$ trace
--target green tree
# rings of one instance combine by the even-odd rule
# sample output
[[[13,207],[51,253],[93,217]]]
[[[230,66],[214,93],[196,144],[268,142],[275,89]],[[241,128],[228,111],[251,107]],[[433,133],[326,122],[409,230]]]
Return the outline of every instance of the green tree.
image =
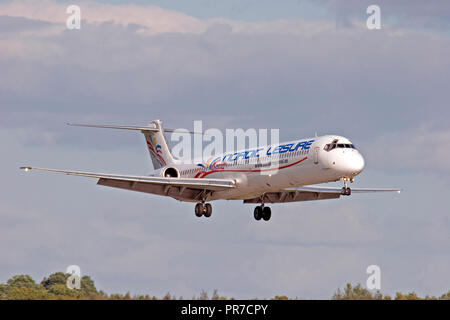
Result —
[[[47,289],[51,287],[52,285],[57,284],[61,284],[66,285],[67,278],[69,277],[69,274],[65,274],[61,272],[57,272],[52,274],[47,278],[45,276],[41,282],[41,284],[42,286]]]
[[[17,275],[7,280],[7,286],[10,287],[14,287],[31,288],[35,288],[39,286],[37,285],[30,275]]]
[[[397,292],[396,295],[395,300],[421,300],[421,298],[414,292],[409,293],[407,294],[403,294],[399,292]]]
[[[31,276],[27,275],[17,275],[6,281],[6,285],[2,285],[1,290],[1,294],[3,299],[17,300],[35,300],[50,299],[54,297],[48,292],[45,289],[42,285],[38,284],[33,280]]]
[[[289,298],[285,295],[280,295],[282,296],[277,295],[272,299],[275,300],[289,300]]]
[[[56,298],[61,299],[67,298],[68,299],[95,299],[105,297],[98,292],[96,288],[93,280],[88,276],[84,276],[80,279],[81,289],[71,289],[67,287],[67,280],[71,275],[67,273],[58,272],[51,274],[47,279],[46,277],[41,281],[41,285],[50,293],[56,296]]]
[[[441,300],[450,300],[450,291],[449,291],[438,298]]]
[[[66,284],[56,283],[48,287],[47,286],[47,291],[54,296],[55,299],[86,299],[86,297],[81,290],[73,289],[68,288]]]
[[[342,292],[339,287],[337,291],[333,296],[332,299],[335,300],[369,300],[380,299],[383,297],[378,292],[377,296],[372,295],[372,293],[368,290],[364,288],[359,284],[353,287],[350,283],[347,283],[345,290]]]
[[[93,280],[88,276],[83,276],[81,279],[81,289],[85,296],[91,298],[97,298],[99,295],[99,293],[96,288]]]

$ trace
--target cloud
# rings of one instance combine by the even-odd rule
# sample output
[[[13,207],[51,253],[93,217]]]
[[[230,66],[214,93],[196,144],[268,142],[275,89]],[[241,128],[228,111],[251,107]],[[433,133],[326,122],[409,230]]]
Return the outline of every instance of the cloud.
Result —
[[[370,161],[371,165],[381,168],[389,168],[389,170],[404,171],[413,170],[429,172],[441,172],[450,173],[450,162],[447,160],[450,159],[450,130],[446,129],[435,129],[429,126],[424,126],[408,131],[399,131],[382,135],[375,140],[367,150],[367,157]]]
[[[21,32],[32,29],[38,29],[47,27],[51,25],[51,23],[34,19],[29,19],[21,17],[0,16],[0,29],[2,33],[14,33]]]
[[[397,27],[410,28],[415,28],[436,29],[444,31],[448,30],[450,18],[450,5],[448,1],[444,0],[427,1],[426,6],[422,0],[377,0],[376,2],[369,0],[322,0],[321,4],[325,6],[328,10],[329,14],[336,17],[337,22],[344,26],[355,16],[365,20],[368,16],[366,13],[366,8],[371,5],[375,4],[379,6],[381,10],[381,16],[383,27],[387,24],[391,24]]]
[[[229,30],[234,33],[256,34],[265,33],[289,33],[296,34],[305,33],[312,34],[334,29],[334,24],[326,21],[318,21],[299,19],[281,19],[270,21],[249,22],[227,19],[219,17],[215,18],[199,19],[174,10],[169,10],[150,5],[118,4],[101,3],[90,1],[83,1],[78,4],[81,10],[81,16],[84,23],[97,25],[108,22],[121,25],[125,27],[134,26],[139,34],[151,35],[167,33],[200,34],[219,25],[228,26]],[[12,17],[18,17],[22,19],[43,21],[65,27],[66,20],[70,16],[66,12],[69,3],[59,3],[48,0],[38,2],[30,0],[19,0],[0,4],[0,15]]]
[[[101,287],[109,292],[129,290],[162,295],[168,290],[189,297],[203,288],[238,297],[267,297],[285,293],[292,296],[327,298],[346,281],[365,281],[365,268],[374,262],[382,264],[387,290],[412,287],[439,293],[449,274],[435,264],[447,266],[449,224],[446,214],[448,163],[448,85],[450,41],[445,35],[402,27],[386,28],[376,32],[366,30],[361,19],[352,20],[351,28],[336,28],[333,20],[286,19],[245,22],[220,18],[198,19],[179,12],[148,6],[81,3],[83,20],[81,31],[65,30],[65,5],[53,2],[15,2],[0,3],[0,22],[5,27],[0,36],[0,103],[1,145],[6,151],[2,161],[0,252],[10,263],[0,269],[3,279],[17,270],[36,272],[36,278],[78,262],[84,273],[93,275]],[[192,204],[182,204],[165,198],[97,187],[94,181],[74,177],[43,175],[24,176],[16,167],[25,164],[84,170],[145,174],[152,168],[141,134],[66,127],[67,121],[127,124],[144,124],[159,117],[168,126],[190,128],[193,119],[205,119],[204,128],[281,128],[281,140],[328,133],[348,135],[365,156],[367,165],[364,174],[356,180],[364,186],[402,186],[406,191],[400,195],[379,195],[320,202],[273,205],[273,218],[268,224],[253,222],[252,207],[236,202],[214,202],[214,215],[209,221],[194,218]]]
[[[2,13],[10,15],[6,18],[16,31],[0,38],[0,66],[4,75],[0,80],[0,93],[2,97],[2,126],[38,126],[58,137],[53,143],[82,143],[75,131],[69,131],[63,124],[70,121],[144,124],[159,117],[172,127],[188,127],[192,120],[209,119],[207,127],[224,128],[223,118],[235,119],[226,126],[241,127],[283,128],[281,139],[290,139],[299,135],[334,133],[356,137],[355,144],[367,143],[371,137],[405,129],[414,130],[424,122],[433,123],[437,130],[443,129],[444,123],[435,121],[435,114],[448,115],[446,79],[450,69],[447,57],[450,53],[449,37],[407,29],[389,29],[374,33],[363,28],[335,29],[333,21],[290,19],[246,22],[220,18],[208,19],[193,18],[201,28],[152,28],[153,19],[142,18],[155,10],[161,19],[183,24],[184,14],[149,6],[100,4],[88,2],[80,4],[87,13],[81,31],[64,30],[65,5],[53,2],[20,2],[1,3]],[[100,133],[82,145],[91,148],[100,145],[106,134]],[[262,120],[255,117],[255,107],[266,110]],[[29,30],[29,24],[46,22],[48,26]],[[154,30],[146,34],[141,30]],[[239,111],[240,118],[233,117]]]
[[[94,24],[99,24],[112,21],[123,26],[134,25],[138,25],[147,29],[152,34],[156,33],[177,32],[185,33],[200,32],[204,30],[201,22],[197,19],[176,11],[167,10],[154,6],[141,6],[130,4],[115,5],[104,3],[98,3],[90,1],[83,1],[77,4],[81,10],[81,18],[86,22]],[[0,4],[0,15],[7,15],[13,17],[22,17],[33,20],[39,20],[66,25],[65,24],[69,15],[65,12],[70,3],[57,3],[49,0],[41,1],[25,0],[23,1],[12,1]]]
[[[161,117],[176,113],[198,117],[210,115],[211,109],[220,110],[222,116],[230,116],[238,110],[249,116],[253,114],[251,105],[259,105],[266,108],[278,126],[287,121],[291,127],[299,120],[296,109],[302,107],[301,119],[315,117],[323,127],[316,128],[305,126],[306,130],[342,130],[344,121],[352,130],[376,130],[376,124],[383,120],[387,127],[392,129],[399,114],[403,113],[402,126],[417,125],[420,119],[432,116],[424,110],[429,105],[437,112],[447,113],[447,107],[441,103],[447,95],[444,81],[449,68],[446,58],[450,46],[447,38],[410,31],[399,34],[371,34],[364,30],[332,31],[326,27],[313,37],[309,32],[301,35],[290,34],[291,24],[285,24],[286,34],[271,34],[271,27],[260,27],[267,32],[259,34],[230,33],[230,24],[213,24],[205,33],[197,34],[166,33],[150,36],[139,35],[135,27],[105,22],[100,24],[86,23],[81,31],[64,31],[60,34],[44,38],[33,36],[3,39],[0,63],[5,76],[0,81],[6,111],[13,107],[15,112],[35,110],[80,113],[124,113],[124,105],[132,105],[136,117],[148,114],[148,106],[153,106],[151,114]],[[284,119],[275,116],[281,110],[288,116]],[[161,114],[160,107],[172,112]],[[411,109],[417,110],[417,116],[413,116]]]

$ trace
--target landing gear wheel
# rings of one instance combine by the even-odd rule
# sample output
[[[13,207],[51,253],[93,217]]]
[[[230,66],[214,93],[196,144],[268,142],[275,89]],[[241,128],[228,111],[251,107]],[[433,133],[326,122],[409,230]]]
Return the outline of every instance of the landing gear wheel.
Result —
[[[197,203],[195,207],[195,214],[197,217],[201,217],[204,213],[205,209],[205,207],[203,203]]]
[[[350,196],[351,194],[351,189],[348,187],[343,187],[341,193],[343,195]]]
[[[204,216],[206,217],[210,217],[212,214],[212,207],[210,203],[207,203],[203,206],[205,206]]]
[[[343,178],[344,186],[341,192],[342,195],[350,196],[351,194],[351,190],[349,186],[348,188],[348,181],[353,182],[354,180],[353,178],[349,178],[345,177]]]
[[[271,211],[270,207],[264,207],[262,211],[262,216],[263,220],[267,221],[270,220],[271,216]]]
[[[261,221],[262,216],[262,212],[263,210],[261,206],[256,206],[254,210],[254,218],[259,221],[260,219]]]

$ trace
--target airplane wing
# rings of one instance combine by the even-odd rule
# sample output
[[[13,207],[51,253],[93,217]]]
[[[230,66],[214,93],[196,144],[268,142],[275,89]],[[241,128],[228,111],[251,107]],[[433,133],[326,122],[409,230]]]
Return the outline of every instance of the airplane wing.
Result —
[[[339,198],[342,194],[342,188],[315,186],[305,186],[292,189],[285,189],[274,192],[270,192],[266,193],[260,197],[253,198],[244,200],[244,203],[261,203],[263,198],[265,203],[276,203],[291,202],[304,201],[319,200]],[[362,193],[385,192],[395,192],[400,193],[403,189],[384,189],[362,188],[351,188],[351,193]]]
[[[305,187],[301,187],[293,189],[291,190],[296,190],[308,192],[318,192],[333,193],[337,193],[341,194],[343,188],[335,187],[311,186],[303,186]],[[351,188],[352,195],[354,193],[366,193],[387,192],[395,192],[399,193],[403,190],[401,189],[396,189],[364,188]],[[291,189],[286,189],[289,190]]]
[[[219,179],[206,179],[184,178],[174,178],[146,176],[122,175],[63,170],[31,167],[21,167],[20,169],[27,171],[33,170],[57,173],[94,178],[99,178],[97,184],[112,187],[172,197],[179,200],[190,201],[200,201],[202,197],[207,197],[216,191],[229,189],[235,187],[235,180]]]

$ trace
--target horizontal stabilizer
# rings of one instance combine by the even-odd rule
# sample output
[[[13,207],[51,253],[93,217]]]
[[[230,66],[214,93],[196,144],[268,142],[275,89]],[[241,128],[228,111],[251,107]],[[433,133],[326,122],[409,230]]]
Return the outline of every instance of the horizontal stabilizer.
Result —
[[[72,126],[88,127],[99,128],[119,129],[126,130],[136,130],[140,131],[144,130],[151,131],[158,131],[158,129],[147,126],[125,126],[107,125],[87,124],[86,124],[67,123],[67,125]]]
[[[86,127],[99,128],[117,129],[128,130],[147,131],[154,132],[158,132],[159,130],[160,129],[154,127],[148,126],[129,126],[107,125],[89,124],[67,123],[67,125],[72,126]],[[199,134],[203,134],[203,132],[188,131],[183,129],[168,129],[164,128],[163,131],[166,132],[177,132],[182,133]]]

